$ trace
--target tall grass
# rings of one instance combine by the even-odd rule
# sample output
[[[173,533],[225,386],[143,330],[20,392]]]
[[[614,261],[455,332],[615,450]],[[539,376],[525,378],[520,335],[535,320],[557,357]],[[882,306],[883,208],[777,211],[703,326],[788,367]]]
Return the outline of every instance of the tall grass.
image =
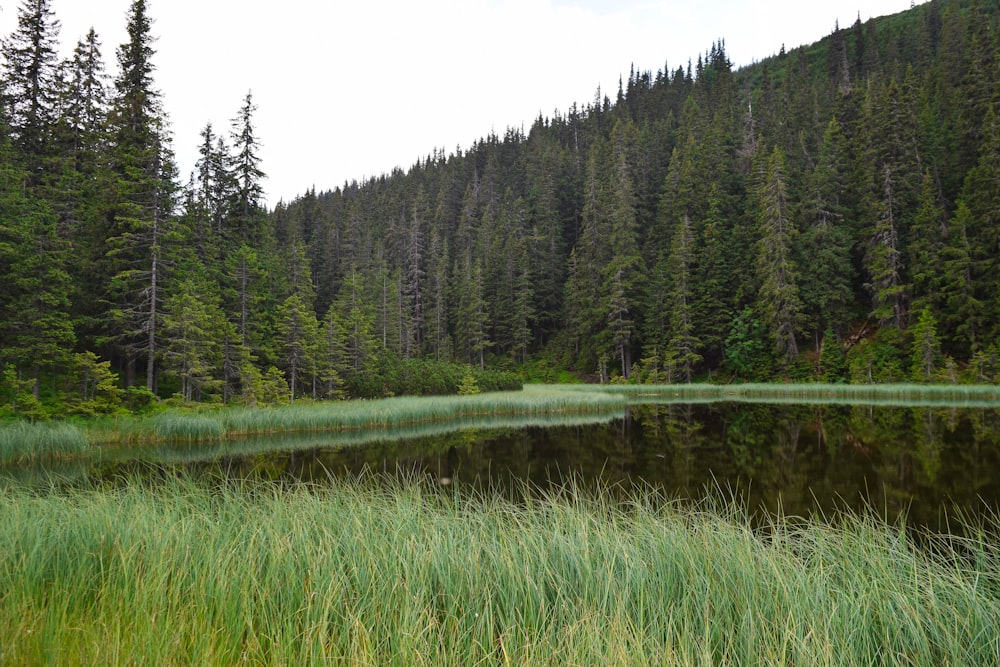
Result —
[[[951,385],[863,385],[777,384],[709,385],[526,385],[522,391],[484,393],[468,396],[397,397],[385,399],[305,403],[269,408],[229,408],[198,412],[172,410],[149,417],[104,419],[96,421],[84,431],[71,424],[20,424],[0,429],[0,463],[79,453],[90,444],[215,443],[243,436],[300,433],[321,433],[404,428],[415,425],[513,416],[612,415],[635,403],[697,403],[726,401],[790,403],[865,404],[919,406],[1000,407],[1000,387]]]
[[[76,425],[64,422],[17,422],[0,426],[0,465],[27,463],[78,456],[86,451],[89,446],[88,438]]]
[[[576,392],[537,386],[522,391],[485,393],[467,396],[398,397],[372,400],[302,402],[284,406],[261,408],[228,408],[210,412],[190,413],[171,411],[145,418],[119,420],[112,423],[102,421],[98,438],[110,443],[205,442],[236,437],[285,433],[309,433],[398,428],[420,424],[490,417],[606,413],[623,410],[627,402],[623,397],[601,392]]]
[[[265,409],[236,409],[219,413],[226,433],[266,433],[300,431],[345,430],[365,428],[383,428],[483,416],[584,413],[620,408],[625,404],[620,398],[608,394],[553,391],[543,386],[522,391],[487,393],[465,396],[399,397],[369,401],[353,401],[296,405]]]
[[[1000,663],[1000,554],[995,520],[971,539],[928,538],[933,548],[916,549],[908,534],[865,518],[846,518],[836,525],[778,520],[760,533],[741,512],[682,508],[654,495],[636,495],[623,505],[609,493],[562,489],[547,499],[516,504],[454,492],[445,496],[422,486],[351,482],[331,489],[207,488],[200,483],[168,481],[159,488],[134,484],[113,493],[86,490],[46,495],[14,491],[0,495],[0,661],[4,665],[62,664],[358,664],[362,665],[613,664],[987,665]]]
[[[815,384],[750,383],[726,385],[698,384],[657,385],[595,385],[566,387],[572,394],[594,391],[631,397],[636,401],[664,402],[721,401],[830,404],[868,404],[918,407],[923,406],[1000,407],[1000,385],[982,385],[871,384],[863,385],[831,384]]]
[[[300,450],[355,447],[379,443],[383,444],[439,436],[462,431],[490,432],[500,429],[521,429],[531,427],[550,428],[564,426],[579,426],[604,423],[623,415],[623,410],[617,408],[602,412],[520,415],[488,415],[376,428],[355,428],[348,430],[324,430],[256,435],[198,443],[192,447],[187,441],[173,441],[155,445],[145,445],[120,449],[107,459],[137,459],[173,463],[188,463],[215,459],[221,456],[242,456],[278,451],[290,452]]]

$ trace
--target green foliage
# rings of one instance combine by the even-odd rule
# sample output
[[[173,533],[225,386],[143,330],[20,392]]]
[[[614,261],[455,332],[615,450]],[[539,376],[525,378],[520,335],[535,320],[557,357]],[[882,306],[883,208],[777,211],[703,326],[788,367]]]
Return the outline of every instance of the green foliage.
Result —
[[[916,382],[929,382],[937,378],[943,362],[937,330],[936,320],[929,308],[924,308],[921,312],[919,320],[911,330],[912,339],[911,346],[911,379]]]
[[[835,526],[819,520],[768,519],[762,531],[746,510],[683,507],[649,492],[622,497],[608,489],[555,488],[541,501],[524,488],[522,502],[481,498],[461,488],[448,494],[419,484],[367,479],[322,490],[300,485],[277,494],[271,487],[168,480],[154,490],[132,481],[113,493],[95,489],[40,493],[16,490],[0,495],[0,589],[0,643],[5,663],[38,665],[54,652],[73,664],[107,664],[141,658],[153,663],[225,665],[244,660],[257,664],[391,664],[402,659],[412,665],[513,664],[627,664],[645,656],[666,657],[667,664],[882,664],[888,653],[921,664],[991,664],[997,662],[996,631],[1000,569],[995,522],[972,525],[965,540],[911,533],[867,517],[843,516]],[[168,631],[158,619],[171,618]]]
[[[470,365],[466,371],[458,388],[457,393],[460,395],[472,395],[480,393],[480,390],[472,369]]]
[[[67,401],[73,414],[92,416],[117,413],[122,407],[122,402],[125,392],[120,388],[118,375],[111,370],[110,361],[101,361],[90,351],[76,355],[76,388],[79,393]]]
[[[421,396],[457,394],[463,385],[469,372],[476,385],[484,392],[519,390],[523,383],[515,372],[490,369],[481,370],[468,365],[449,362],[439,362],[428,359],[402,359],[384,352],[376,362],[357,373],[352,372],[345,375],[345,385],[350,396],[365,398],[410,395]]]
[[[850,348],[847,355],[851,383],[867,384],[878,383],[893,383],[900,382],[910,377],[906,370],[902,334],[896,327],[882,327],[872,339],[862,339]]]
[[[725,341],[725,357],[727,369],[738,377],[749,380],[757,380],[769,377],[773,359],[769,352],[766,342],[767,330],[750,307],[745,307],[743,311],[733,320],[730,331]]]
[[[842,343],[836,338],[831,328],[827,328],[823,337],[822,347],[819,359],[819,377],[823,382],[832,383],[847,382],[849,369],[846,356],[844,352]]]
[[[812,353],[799,353],[801,341],[840,338],[872,319],[881,333],[852,345],[847,371],[831,345],[823,345],[818,374],[829,381],[884,382],[912,377],[914,345],[941,349],[926,380],[995,381],[995,341],[1000,331],[1000,166],[996,86],[1000,4],[931,2],[840,31],[823,40],[735,70],[721,42],[685,71],[632,72],[614,101],[598,96],[591,103],[476,142],[465,151],[435,152],[407,169],[320,193],[313,188],[266,211],[254,97],[242,96],[227,133],[204,126],[192,180],[180,192],[164,99],[155,82],[155,23],[146,0],[130,0],[116,71],[105,75],[99,40],[92,30],[60,66],[57,23],[48,0],[28,0],[18,12],[18,30],[3,40],[4,105],[0,129],[0,366],[15,369],[3,388],[3,412],[40,419],[63,414],[95,415],[154,408],[154,396],[176,392],[183,402],[267,404],[289,400],[456,392],[470,363],[480,388],[517,386],[513,374],[486,370],[506,359],[528,367],[544,358],[539,380],[660,381],[724,373],[743,379],[804,379],[814,374]],[[926,306],[934,314],[938,343],[929,342],[919,317]]]

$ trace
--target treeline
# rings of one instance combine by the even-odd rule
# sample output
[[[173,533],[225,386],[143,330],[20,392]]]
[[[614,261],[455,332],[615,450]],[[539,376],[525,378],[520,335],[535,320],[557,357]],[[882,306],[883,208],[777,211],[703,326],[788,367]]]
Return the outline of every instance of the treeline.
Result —
[[[502,359],[573,370],[602,380],[683,381],[707,377],[827,379],[833,381],[996,381],[1000,316],[997,217],[1000,213],[1000,149],[997,2],[935,0],[893,16],[840,28],[820,42],[735,71],[721,42],[688,65],[654,73],[633,71],[611,98],[599,92],[592,103],[477,142],[467,151],[435,151],[409,169],[322,193],[308,192],[270,216],[279,246],[303,248],[313,278],[316,313],[326,312],[348,293],[361,293],[385,345],[403,357],[427,355],[478,364]]]
[[[117,48],[117,74],[107,75],[100,40],[93,29],[78,42],[70,59],[58,59],[60,24],[47,0],[24,0],[18,10],[18,27],[2,44],[0,135],[0,401],[4,412],[39,418],[58,413],[101,413],[144,408],[158,396],[255,404],[287,401],[299,397],[379,396],[396,393],[438,393],[520,387],[520,378],[510,373],[467,372],[464,365],[400,360],[379,340],[370,306],[344,289],[334,309],[317,318],[311,272],[302,240],[277,240],[262,199],[264,179],[253,118],[256,107],[248,92],[226,131],[204,126],[196,169],[182,187],[175,165],[169,126],[155,82],[153,38],[146,0],[134,0],[127,13],[128,42]]]
[[[263,402],[315,397],[456,389],[470,364],[483,387],[516,383],[513,375],[487,376],[486,368],[513,370],[520,364],[635,381],[688,381],[696,377],[803,378],[873,382],[899,380],[996,381],[1000,316],[997,217],[1000,213],[1000,148],[997,1],[935,0],[898,15],[839,29],[822,42],[734,71],[721,41],[687,67],[630,73],[612,99],[599,91],[591,103],[476,142],[467,151],[436,151],[410,168],[320,194],[314,190],[266,211],[252,95],[242,100],[228,129],[204,126],[196,169],[182,182],[174,163],[169,127],[155,83],[153,38],[146,0],[134,0],[127,15],[129,41],[118,48],[115,76],[107,75],[99,38],[92,30],[65,61],[58,59],[59,25],[48,0],[23,0],[17,30],[3,41],[0,153],[0,397],[7,410],[38,417],[56,411],[103,412],[175,395],[184,400]]]

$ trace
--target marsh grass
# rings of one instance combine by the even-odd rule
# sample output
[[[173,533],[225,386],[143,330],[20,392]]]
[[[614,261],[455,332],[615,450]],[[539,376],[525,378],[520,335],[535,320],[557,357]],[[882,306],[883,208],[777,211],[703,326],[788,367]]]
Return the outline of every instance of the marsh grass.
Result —
[[[1000,557],[995,519],[963,539],[923,536],[935,548],[917,548],[907,532],[865,517],[845,516],[832,523],[775,519],[760,531],[741,509],[678,506],[651,492],[630,495],[563,487],[540,499],[531,489],[519,503],[409,483],[343,482],[332,488],[245,486],[208,487],[200,482],[171,480],[154,484],[133,483],[115,492],[87,490],[46,494],[12,491],[0,496],[0,632],[0,664],[356,664],[445,665],[488,664],[634,664],[983,665],[1000,663]]]
[[[86,452],[89,446],[88,438],[76,425],[66,422],[17,422],[0,426],[0,465],[32,463],[40,461],[63,459],[78,456]]]
[[[487,417],[607,414],[625,409],[626,401],[623,397],[603,392],[577,392],[538,386],[514,392],[496,392],[465,396],[396,397],[386,399],[318,402],[301,402],[285,406],[261,408],[228,408],[200,412],[168,411],[151,417],[103,422],[94,437],[106,443],[143,444],[162,442],[209,442],[246,436],[291,433],[312,433],[405,428],[409,426]]]
[[[1000,407],[1000,385],[871,384],[863,385],[833,384],[793,384],[771,383],[718,385],[693,383],[672,385],[601,385],[575,386],[568,389],[573,393],[595,391],[631,397],[638,401],[663,402],[722,401],[827,404],[863,404],[909,406],[917,407],[926,406]]]
[[[394,427],[362,428],[253,435],[237,438],[195,443],[179,442],[124,448],[117,452],[113,458],[120,460],[138,459],[168,463],[190,463],[215,459],[221,456],[235,456],[254,455],[277,451],[288,452],[317,449],[344,448],[386,444],[442,436],[453,433],[464,432],[484,435],[504,429],[548,428],[606,423],[623,415],[623,409],[616,408],[601,412],[523,415],[489,415],[403,425]]]
[[[682,385],[526,385],[522,391],[496,392],[464,396],[399,397],[371,400],[304,402],[279,407],[253,408],[172,409],[152,416],[103,418],[81,428],[69,423],[17,424],[0,429],[0,463],[36,461],[40,458],[76,455],[86,450],[87,444],[104,445],[224,444],[240,438],[281,434],[310,434],[403,429],[424,424],[449,424],[493,418],[547,416],[614,416],[634,404],[705,403],[724,401],[776,403],[851,404],[944,407],[1000,407],[1000,387],[952,385],[874,385],[764,384],[728,385],[688,384]]]

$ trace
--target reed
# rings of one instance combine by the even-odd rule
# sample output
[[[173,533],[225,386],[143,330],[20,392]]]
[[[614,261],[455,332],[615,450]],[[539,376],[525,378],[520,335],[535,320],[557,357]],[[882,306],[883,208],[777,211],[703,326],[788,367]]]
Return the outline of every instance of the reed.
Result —
[[[20,424],[0,429],[0,462],[29,461],[42,457],[79,454],[88,443],[126,445],[218,443],[248,436],[306,433],[327,433],[397,429],[423,424],[515,416],[607,415],[617,413],[634,403],[704,403],[722,401],[825,404],[859,404],[944,407],[1000,407],[1000,387],[953,385],[869,385],[769,384],[726,385],[686,384],[682,385],[526,385],[522,391],[496,392],[465,396],[397,397],[387,399],[298,403],[279,407],[257,408],[221,408],[196,412],[174,409],[149,417],[120,417],[95,420],[82,430],[71,424]]]
[[[222,434],[228,436],[262,434],[396,428],[404,426],[487,416],[562,414],[585,414],[620,409],[626,404],[622,398],[599,392],[581,392],[553,391],[543,386],[516,392],[496,392],[464,396],[396,397],[387,399],[309,403],[269,408],[240,408],[221,411],[211,417],[218,420]],[[220,436],[207,429],[202,439],[212,439]],[[184,439],[200,439],[192,430],[192,437]]]
[[[88,438],[76,425],[66,422],[29,422],[23,421],[0,426],[0,465],[30,463],[47,460],[61,459],[78,456],[86,452],[89,446]]]
[[[381,428],[360,428],[331,431],[327,430],[257,435],[191,444],[187,442],[169,442],[161,444],[119,448],[104,458],[118,460],[137,460],[176,463],[188,463],[213,460],[221,456],[245,456],[277,451],[290,452],[301,450],[358,447],[442,436],[460,431],[481,433],[503,429],[547,428],[605,423],[623,415],[623,410],[615,408],[605,412],[522,415],[488,415]],[[431,453],[426,449],[420,449],[423,454]]]
[[[188,442],[194,442],[221,438],[224,433],[223,424],[217,416],[202,414],[188,414],[173,412],[167,412],[155,416],[149,419],[149,428],[157,440]]]
[[[984,385],[869,384],[865,385],[831,384],[793,384],[771,383],[718,385],[693,383],[672,385],[602,385],[576,386],[569,389],[571,393],[597,391],[655,402],[668,401],[686,402],[692,400],[757,402],[810,403],[921,405],[1000,406],[1000,385]]]
[[[63,664],[434,664],[640,664],[979,665],[1000,663],[1000,550],[995,519],[962,540],[922,536],[927,545],[918,549],[905,530],[857,515],[826,523],[775,519],[763,530],[755,530],[742,510],[678,506],[651,492],[622,500],[611,492],[562,488],[542,500],[529,494],[518,504],[455,490],[444,494],[423,485],[361,480],[326,489],[253,486],[214,488],[190,480],[128,485],[115,492],[87,490],[43,494],[13,490],[0,494],[0,660],[4,665]]]

